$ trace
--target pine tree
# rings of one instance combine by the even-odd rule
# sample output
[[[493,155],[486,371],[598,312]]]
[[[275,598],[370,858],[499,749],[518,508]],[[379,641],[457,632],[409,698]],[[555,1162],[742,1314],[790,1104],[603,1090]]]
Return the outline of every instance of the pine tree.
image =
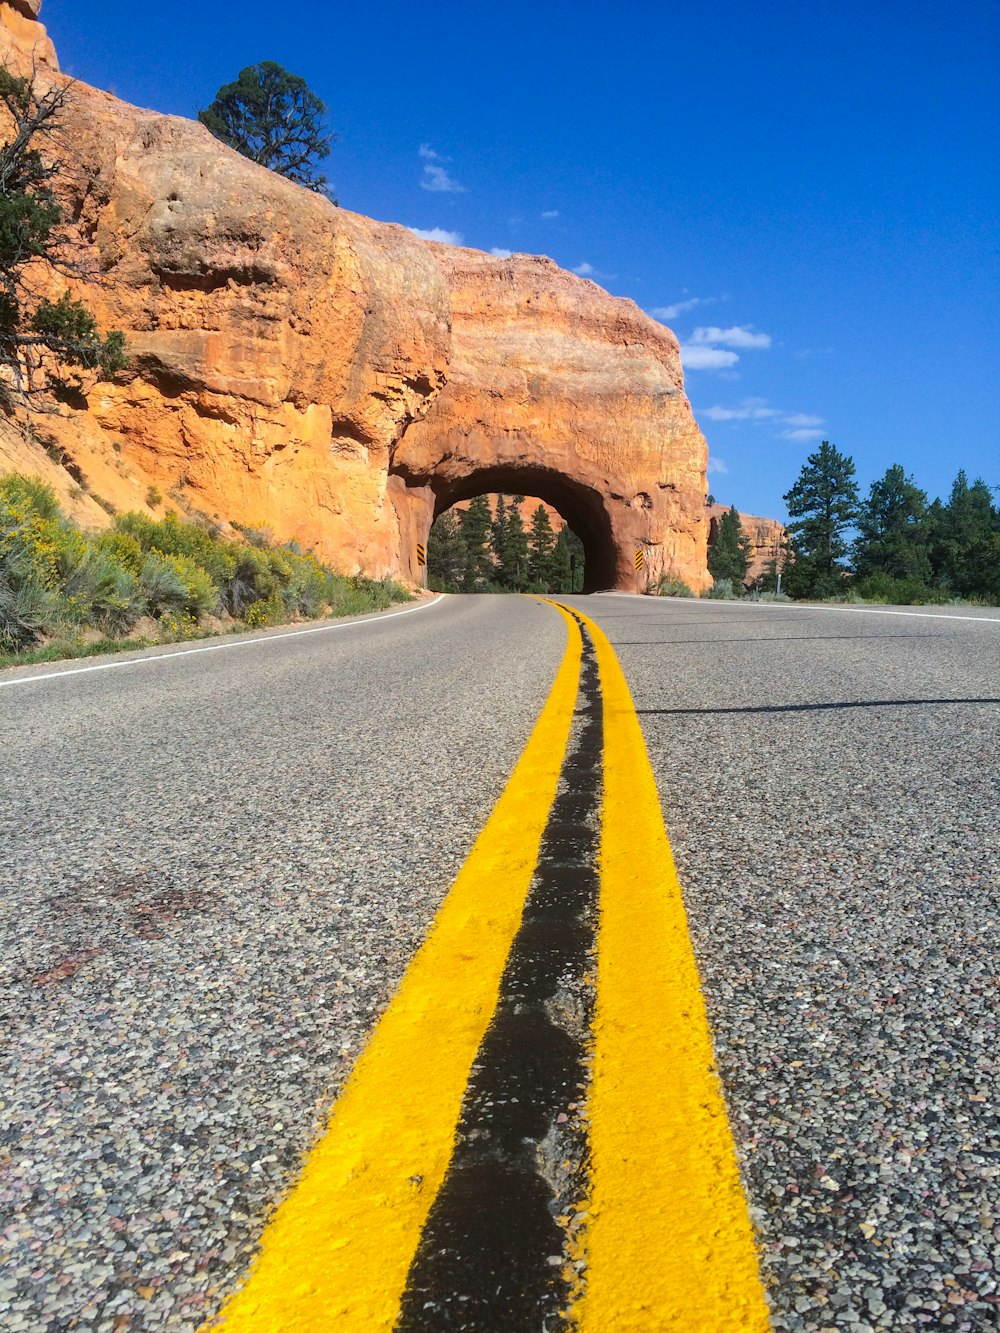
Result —
[[[249,159],[313,191],[330,195],[328,181],[317,169],[316,163],[328,156],[336,135],[323,126],[328,107],[308,87],[305,81],[271,60],[242,69],[236,80],[220,88],[210,107],[198,113],[198,118],[214,136]]]
[[[428,585],[436,591],[457,592],[461,588],[465,572],[466,558],[466,548],[461,527],[454,511],[450,510],[441,514],[431,528],[427,545],[428,575]]]
[[[563,535],[569,549],[572,571],[571,592],[576,593],[582,592],[584,587],[586,558],[583,542],[573,530],[567,527],[563,529]]]
[[[929,525],[931,529],[931,557],[935,582],[962,595],[995,597],[1000,589],[1000,511],[994,510],[990,488],[983,479],[977,478],[970,486],[964,469],[958,473],[946,506],[936,501],[929,507]]]
[[[552,561],[555,544],[555,539],[548,513],[540,503],[532,515],[530,533],[528,544],[528,573],[530,585],[544,591],[548,591],[552,576]]]
[[[555,593],[574,593],[573,560],[568,528],[564,528],[557,534],[551,562],[551,567],[549,591]]]
[[[508,586],[508,563],[506,558],[509,524],[505,496],[499,493],[496,498],[491,529],[492,546],[496,562],[496,580],[504,587]]]
[[[742,589],[746,580],[750,557],[749,538],[744,534],[738,511],[733,505],[721,518],[715,540],[708,550],[708,567],[715,580],[728,580],[738,592]]]
[[[893,579],[911,579],[927,584],[932,573],[928,550],[927,497],[905,473],[901,464],[888,468],[882,478],[872,483],[867,498],[859,507],[857,518],[858,535],[853,545],[854,566],[859,580],[878,573]]]
[[[512,496],[507,516],[507,531],[503,558],[504,586],[514,591],[523,591],[528,585],[528,538],[524,528],[521,510],[525,497],[521,495]]]
[[[496,580],[503,589],[514,591],[524,590],[527,579],[527,542],[519,506],[524,497],[511,497],[509,507],[505,495],[498,495],[493,526],[494,549],[497,561]]]
[[[467,592],[482,591],[494,578],[494,560],[491,540],[492,532],[492,515],[486,495],[478,495],[471,501],[461,520],[461,532],[465,547],[465,566],[462,582],[462,591]]]
[[[827,441],[823,441],[818,451],[808,457],[795,484],[783,498],[794,521],[789,526],[793,559],[786,572],[786,585],[792,596],[821,597],[835,594],[842,585],[845,568],[842,562],[848,551],[846,532],[857,516],[858,496],[853,459],[842,454]]]

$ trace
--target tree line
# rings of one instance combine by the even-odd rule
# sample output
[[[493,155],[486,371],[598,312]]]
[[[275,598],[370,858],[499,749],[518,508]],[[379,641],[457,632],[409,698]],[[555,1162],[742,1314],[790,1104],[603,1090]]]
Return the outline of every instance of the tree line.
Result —
[[[526,496],[500,494],[492,511],[486,495],[475,497],[461,515],[450,509],[438,517],[430,532],[427,547],[429,587],[438,592],[513,592],[570,593],[583,591],[584,557],[582,542],[568,527],[555,534],[547,510],[539,503],[526,530],[520,508]]]
[[[903,603],[945,601],[957,597],[1000,604],[1000,505],[994,502],[994,490],[980,477],[970,483],[964,470],[959,470],[947,500],[931,500],[899,463],[892,466],[861,496],[856,482],[854,461],[825,440],[816,453],[809,455],[794,486],[783,496],[791,519],[785,562],[784,590],[796,598],[818,598],[841,595],[849,589],[866,598]]]

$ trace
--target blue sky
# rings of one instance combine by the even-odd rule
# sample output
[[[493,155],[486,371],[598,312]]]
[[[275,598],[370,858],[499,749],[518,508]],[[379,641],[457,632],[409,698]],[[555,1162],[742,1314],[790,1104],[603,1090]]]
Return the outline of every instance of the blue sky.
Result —
[[[67,72],[140,105],[192,117],[245,65],[272,58],[301,76],[327,103],[339,139],[327,168],[343,206],[482,248],[544,253],[663,319],[683,341],[688,393],[710,445],[713,492],[745,512],[783,517],[782,497],[821,438],[854,457],[862,487],[899,462],[930,495],[946,495],[958,467],[1000,486],[1000,263],[998,257],[1000,182],[1000,9],[993,0],[962,0],[948,7],[922,0],[774,0],[770,3],[510,3],[500,10],[443,2],[433,6],[227,3],[136,6],[133,0],[45,0],[43,14]]]

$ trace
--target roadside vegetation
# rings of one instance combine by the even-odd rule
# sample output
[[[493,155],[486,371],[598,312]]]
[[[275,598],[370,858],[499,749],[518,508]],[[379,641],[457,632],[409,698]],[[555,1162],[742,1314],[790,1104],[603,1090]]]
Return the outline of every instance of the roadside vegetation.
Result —
[[[1000,506],[993,502],[994,490],[981,477],[970,483],[965,471],[959,471],[947,500],[931,500],[901,465],[892,465],[862,498],[854,481],[854,461],[824,441],[819,450],[808,458],[793,488],[784,496],[792,519],[786,589],[793,597],[852,597],[883,603],[946,603],[957,599],[992,605],[1000,603]]]
[[[498,495],[493,511],[486,495],[475,497],[460,515],[451,509],[442,514],[432,527],[428,542],[428,582],[431,590],[443,592],[488,592],[572,593],[583,591],[584,557],[582,542],[568,527],[555,534],[547,510],[539,503],[526,529],[519,509],[526,497]]]
[[[399,582],[339,574],[293,544],[275,545],[266,532],[248,529],[229,537],[217,526],[170,516],[158,521],[140,512],[117,515],[109,531],[87,535],[63,514],[50,487],[36,479],[10,474],[0,477],[0,665],[85,655],[325,617],[364,613],[409,600],[410,594]]]
[[[854,461],[826,441],[807,459],[796,482],[784,497],[791,519],[786,542],[770,551],[763,571],[751,581],[748,576],[752,551],[734,507],[723,516],[708,558],[715,585],[705,596],[723,599],[742,597],[848,601],[904,605],[962,603],[1000,606],[1000,505],[993,500],[996,490],[979,477],[970,483],[965,471],[959,471],[947,500],[929,499],[899,464],[891,467],[861,496],[856,482]]]

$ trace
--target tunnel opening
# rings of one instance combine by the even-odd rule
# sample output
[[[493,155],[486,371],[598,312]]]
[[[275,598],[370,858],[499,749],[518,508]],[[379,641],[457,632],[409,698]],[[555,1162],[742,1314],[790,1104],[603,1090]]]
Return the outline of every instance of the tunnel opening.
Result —
[[[513,497],[524,497],[526,502],[518,507],[530,550],[532,524],[539,502],[560,517],[568,535],[559,542],[558,523],[552,522],[553,540],[561,546],[555,558],[564,571],[567,563],[572,573],[572,586],[549,590],[594,592],[614,587],[617,568],[617,555],[610,521],[600,494],[561,474],[535,468],[498,467],[477,470],[464,478],[430,482],[434,497],[432,522],[436,525],[442,516],[455,512],[454,507],[481,497],[500,496],[504,498],[503,513],[510,514]],[[431,528],[429,555],[435,554],[435,527]],[[503,554],[493,550],[494,560],[500,560]],[[537,580],[521,580],[526,587]],[[491,514],[492,523],[496,525],[496,515]],[[537,565],[533,565],[530,572],[537,573]]]
[[[583,543],[559,512],[536,497],[498,493],[479,494],[470,500],[460,500],[439,515],[431,527],[427,544],[428,589],[437,592],[533,593],[551,595],[582,593],[585,580],[585,553]]]

